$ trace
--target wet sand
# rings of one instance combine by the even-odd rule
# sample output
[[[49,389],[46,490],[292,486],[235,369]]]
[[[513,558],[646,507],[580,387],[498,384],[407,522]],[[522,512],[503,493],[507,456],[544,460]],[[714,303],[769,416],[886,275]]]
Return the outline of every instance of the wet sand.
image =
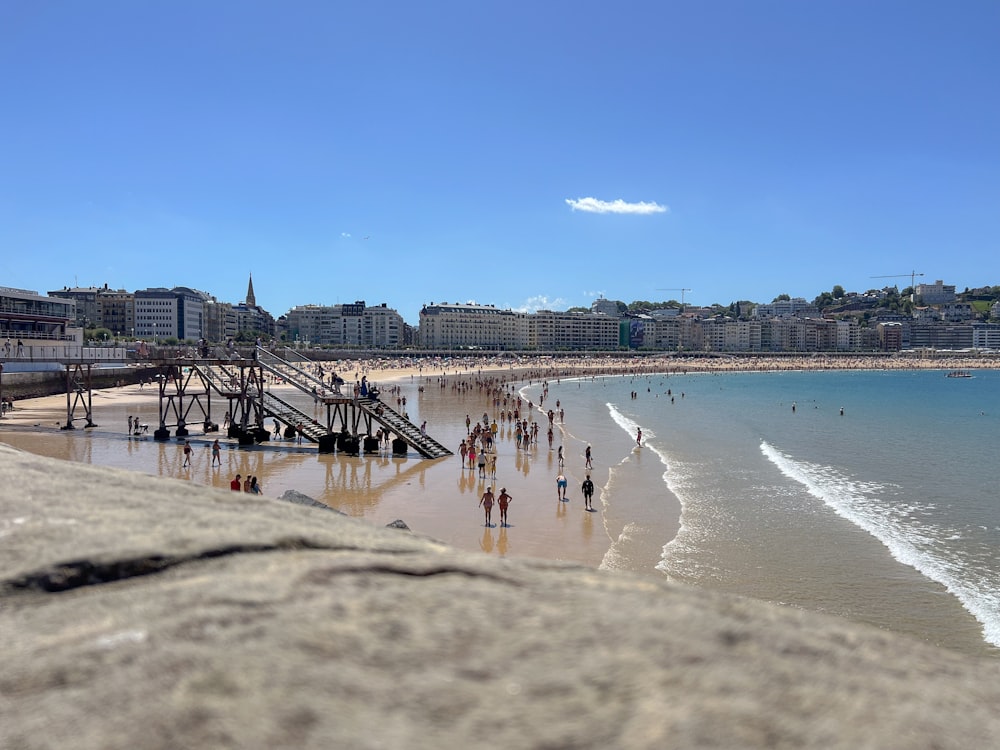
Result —
[[[204,433],[194,426],[189,438],[194,448],[192,467],[183,467],[183,440],[156,441],[151,437],[159,422],[157,388],[133,386],[93,391],[94,427],[62,430],[67,410],[66,394],[22,401],[0,421],[0,442],[40,455],[125,469],[212,486],[227,491],[234,474],[257,476],[265,496],[275,497],[292,488],[353,516],[383,525],[400,518],[415,532],[462,548],[500,556],[542,557],[599,567],[611,543],[603,518],[600,488],[607,483],[608,469],[596,464],[592,474],[597,489],[593,512],[585,512],[579,486],[585,474],[582,456],[567,456],[565,471],[569,481],[568,503],[557,500],[556,477],[559,472],[555,449],[562,443],[558,420],[552,451],[545,440],[546,421],[537,408],[532,416],[542,427],[540,444],[519,451],[511,426],[501,422],[496,444],[498,462],[496,482],[480,478],[478,470],[463,468],[457,452],[460,441],[466,437],[465,414],[474,422],[486,412],[493,417],[492,395],[481,383],[488,380],[514,391],[530,382],[576,375],[708,370],[728,371],[788,369],[971,369],[999,364],[991,360],[938,360],[804,357],[692,359],[672,357],[622,357],[587,360],[541,356],[515,362],[490,358],[436,361],[388,367],[386,361],[340,362],[340,374],[350,381],[364,374],[383,388],[382,398],[395,407],[397,398],[407,398],[406,409],[415,425],[427,420],[429,434],[457,454],[437,460],[422,459],[412,451],[406,456],[318,454],[314,446],[281,439],[242,449],[222,433]],[[498,508],[494,505],[491,525],[486,527],[479,501],[486,486],[506,487],[512,498],[508,528],[500,525]],[[128,433],[128,415],[149,426],[149,432],[137,437]],[[223,448],[221,468],[211,466],[211,443],[218,437]],[[285,399],[305,396],[288,385],[272,385],[272,392]],[[655,575],[655,560],[637,572]]]
[[[422,459],[414,451],[401,458],[388,454],[353,456],[318,454],[314,445],[281,439],[242,449],[222,433],[202,433],[200,426],[189,425],[193,454],[192,467],[183,467],[183,440],[156,441],[151,437],[158,424],[158,390],[154,387],[127,386],[93,392],[93,428],[84,428],[77,409],[76,430],[62,430],[67,411],[65,395],[20,401],[0,423],[0,441],[26,451],[55,458],[126,469],[208,485],[227,491],[234,474],[257,476],[266,496],[275,497],[292,488],[353,516],[383,525],[401,518],[413,531],[467,550],[479,550],[499,556],[529,556],[577,562],[598,567],[610,542],[601,520],[599,496],[594,499],[595,512],[586,512],[579,488],[583,466],[565,469],[570,481],[568,502],[559,502],[556,492],[558,424],[553,449],[549,449],[542,429],[541,445],[518,451],[511,426],[504,424],[496,438],[497,472],[495,481],[463,466],[457,448],[466,435],[465,416],[493,413],[492,396],[475,384],[485,379],[504,380],[516,389],[532,379],[527,372],[499,366],[421,374],[420,370],[366,371],[383,389],[383,399],[395,406],[397,394],[387,392],[395,385],[414,423],[428,422],[428,433],[457,454],[438,460]],[[512,497],[507,528],[500,525],[498,506],[493,507],[490,527],[478,503],[485,488],[492,485],[496,491],[505,486]],[[304,395],[288,385],[272,385],[271,390],[280,397],[291,399]],[[130,435],[127,426],[130,414],[150,428],[139,437]],[[220,439],[222,467],[212,467],[211,443]],[[603,483],[599,466],[593,477],[598,488]],[[525,403],[524,417],[542,419],[542,414],[528,415]]]

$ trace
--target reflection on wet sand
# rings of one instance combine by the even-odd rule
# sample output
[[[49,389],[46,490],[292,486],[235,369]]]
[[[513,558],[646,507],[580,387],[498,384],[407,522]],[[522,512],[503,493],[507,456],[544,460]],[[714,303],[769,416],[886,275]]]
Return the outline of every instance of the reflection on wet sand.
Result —
[[[278,497],[292,489],[355,517],[383,526],[399,518],[414,532],[466,549],[487,550],[494,555],[509,555],[514,548],[521,555],[572,560],[598,566],[608,545],[602,534],[582,535],[572,522],[573,515],[560,507],[558,524],[550,516],[554,453],[544,444],[518,448],[512,426],[498,423],[496,476],[479,477],[478,468],[461,468],[459,456],[428,460],[411,453],[401,458],[386,451],[358,456],[318,453],[315,446],[280,438],[257,445],[240,447],[223,432],[205,433],[193,425],[189,437],[193,450],[190,466],[184,467],[183,440],[156,441],[151,434],[129,435],[129,419],[154,426],[159,422],[158,393],[127,388],[94,392],[94,428],[61,430],[56,426],[61,416],[65,420],[65,398],[23,403],[18,422],[0,419],[0,440],[22,450],[59,459],[129,470],[214,487],[229,494],[233,477],[256,477],[265,497]],[[408,398],[411,419],[428,423],[430,433],[445,444],[456,447],[467,435],[465,413],[483,415],[487,394],[475,387],[449,388],[415,380],[400,384],[400,395]],[[482,509],[476,505],[487,485],[498,487],[502,482],[517,499],[512,527],[483,529]],[[219,437],[221,465],[213,466],[211,445]],[[299,397],[294,393],[287,393],[289,401]]]

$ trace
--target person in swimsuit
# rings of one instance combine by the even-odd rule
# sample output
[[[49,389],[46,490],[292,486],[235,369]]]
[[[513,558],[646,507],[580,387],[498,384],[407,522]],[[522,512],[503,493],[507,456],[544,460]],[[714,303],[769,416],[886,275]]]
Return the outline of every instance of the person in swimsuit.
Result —
[[[217,462],[220,467],[221,465],[221,457],[220,453],[221,449],[218,439],[213,442],[212,449],[212,465],[215,466]]]
[[[507,526],[507,510],[512,497],[507,494],[506,488],[501,488],[498,498],[498,504],[500,511],[500,520],[502,528]]]
[[[566,491],[568,482],[565,476],[561,472],[557,477],[557,498],[560,500],[566,500]]]
[[[494,499],[492,487],[487,487],[480,501],[479,505],[483,507],[485,512],[485,516],[486,526],[489,527],[491,518],[491,510],[493,505]]]
[[[592,505],[592,498],[594,491],[594,485],[589,474],[588,474],[581,487],[585,502],[585,510],[593,510]]]

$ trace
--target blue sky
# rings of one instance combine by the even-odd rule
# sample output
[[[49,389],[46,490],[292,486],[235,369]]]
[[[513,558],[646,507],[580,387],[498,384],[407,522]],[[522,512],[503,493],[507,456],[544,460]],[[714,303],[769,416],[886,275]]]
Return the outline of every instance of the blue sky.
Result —
[[[771,300],[781,293],[812,298],[836,284],[855,291],[910,281],[911,270],[963,288],[1000,284],[1000,2],[713,0],[682,2],[373,2],[213,0],[4,0],[0,16],[0,285],[46,291],[68,285],[138,288],[183,285],[242,302],[252,272],[258,302],[277,316],[298,304],[387,303],[414,324],[423,303],[468,301],[526,310],[588,306],[598,295],[626,301],[680,299],[697,304]]]

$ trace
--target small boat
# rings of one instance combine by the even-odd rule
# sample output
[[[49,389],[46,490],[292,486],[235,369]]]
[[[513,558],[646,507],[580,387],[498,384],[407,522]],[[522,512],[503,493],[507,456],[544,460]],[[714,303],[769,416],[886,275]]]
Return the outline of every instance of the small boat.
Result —
[[[947,373],[946,377],[951,378],[972,378],[973,376],[969,371],[965,370],[953,370]]]

